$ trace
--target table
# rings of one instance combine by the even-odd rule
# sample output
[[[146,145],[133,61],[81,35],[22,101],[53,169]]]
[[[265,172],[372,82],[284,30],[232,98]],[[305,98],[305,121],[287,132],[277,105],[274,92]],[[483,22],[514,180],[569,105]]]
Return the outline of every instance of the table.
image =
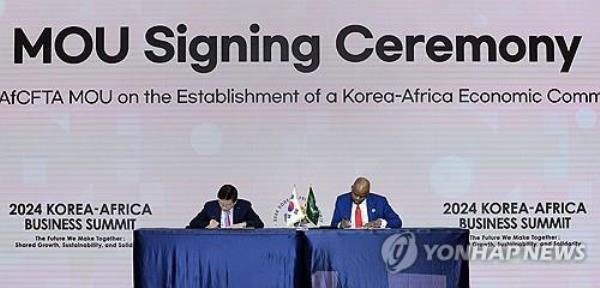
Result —
[[[469,284],[468,259],[457,258],[458,252],[467,247],[469,234],[468,230],[447,228],[424,229],[413,228],[407,229],[359,230],[314,229],[303,231],[288,229],[209,230],[161,229],[142,229],[134,231],[134,287],[311,287],[315,288],[326,287],[336,288],[355,287],[468,288]]]
[[[304,233],[307,240],[307,247],[305,251],[305,258],[311,272],[312,287],[399,287],[422,288],[461,288],[469,286],[469,280],[468,259],[456,258],[457,247],[467,249],[469,230],[446,228],[441,229],[396,229],[374,230],[310,230]],[[433,257],[428,260],[428,253]]]
[[[294,230],[286,229],[212,230],[161,229],[142,229],[134,231],[134,287],[266,287],[280,288],[302,287],[301,268],[298,250],[300,234]]]

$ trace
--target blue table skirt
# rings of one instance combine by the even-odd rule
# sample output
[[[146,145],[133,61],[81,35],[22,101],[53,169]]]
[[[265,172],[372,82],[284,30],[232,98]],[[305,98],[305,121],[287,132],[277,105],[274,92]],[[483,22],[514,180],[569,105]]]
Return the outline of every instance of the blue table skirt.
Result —
[[[337,230],[318,230],[298,231],[290,229],[224,230],[146,229],[134,231],[134,287],[249,287],[356,288],[402,287],[419,288],[469,288],[468,260],[456,259],[427,259],[426,247],[467,247],[469,230],[440,228],[432,229]]]
[[[135,287],[269,287],[277,288],[298,287],[302,285],[300,277],[299,240],[300,234],[294,230],[286,229],[226,230],[148,229],[141,229],[134,232],[134,281]]]
[[[313,287],[399,287],[422,288],[464,288],[469,287],[468,260],[454,258],[441,260],[437,258],[437,253],[432,253],[432,260],[427,259],[426,244],[430,252],[436,247],[445,247],[442,252],[443,257],[450,255],[450,248],[462,247],[466,248],[468,241],[468,230],[442,228],[444,229],[397,229],[375,230],[311,230],[304,233],[307,239],[307,247],[305,253],[305,263],[309,262]],[[394,250],[381,248],[386,240],[393,241],[404,241],[404,237],[410,237],[414,240],[413,244],[414,261],[408,263],[410,257],[406,251],[399,257],[397,262],[404,261],[410,266],[399,271],[390,271],[390,269],[403,267],[387,267],[384,256],[391,256]]]

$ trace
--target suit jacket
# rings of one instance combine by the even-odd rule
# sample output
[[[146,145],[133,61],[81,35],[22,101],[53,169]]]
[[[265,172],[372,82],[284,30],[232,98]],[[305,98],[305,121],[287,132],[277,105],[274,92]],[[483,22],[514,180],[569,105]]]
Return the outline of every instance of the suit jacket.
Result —
[[[389,204],[386,198],[377,194],[369,193],[366,199],[368,212],[369,222],[379,218],[387,220],[387,228],[402,228],[402,221]],[[343,219],[351,220],[352,206],[353,203],[351,193],[346,193],[337,197],[337,198],[331,224],[332,227],[337,227],[339,222]]]
[[[258,215],[253,210],[249,201],[242,199],[238,199],[233,208],[233,224],[244,222],[246,221],[247,227],[263,228],[264,224]],[[213,200],[205,203],[205,204],[201,212],[194,217],[186,228],[198,228],[203,229],[208,225],[211,219],[213,219],[220,222],[222,212],[217,200]]]

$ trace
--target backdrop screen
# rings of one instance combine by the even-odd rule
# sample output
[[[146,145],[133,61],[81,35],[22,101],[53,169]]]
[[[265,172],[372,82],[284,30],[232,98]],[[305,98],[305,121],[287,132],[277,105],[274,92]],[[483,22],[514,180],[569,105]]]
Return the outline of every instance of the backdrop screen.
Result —
[[[600,40],[597,1],[406,1],[368,3],[364,1],[82,1],[0,1],[0,287],[132,287],[132,230],[151,227],[184,228],[207,200],[214,200],[220,186],[229,182],[237,187],[241,198],[248,199],[267,227],[284,227],[285,204],[294,186],[303,198],[312,186],[322,216],[321,225],[330,224],[336,197],[348,191],[356,176],[368,177],[372,192],[386,196],[407,227],[458,227],[471,229],[471,244],[481,250],[514,247],[514,255],[482,253],[471,257],[470,272],[472,287],[595,287],[600,279],[598,258],[600,166],[599,94]],[[545,246],[552,250],[546,255],[530,255],[524,249]]]

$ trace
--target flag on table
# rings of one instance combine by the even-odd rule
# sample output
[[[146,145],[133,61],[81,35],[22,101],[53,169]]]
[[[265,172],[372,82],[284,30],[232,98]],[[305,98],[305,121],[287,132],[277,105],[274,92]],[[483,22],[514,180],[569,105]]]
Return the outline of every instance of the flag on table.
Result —
[[[297,223],[301,221],[305,216],[302,210],[300,202],[296,191],[296,187],[294,186],[292,193],[288,201],[288,207],[286,217],[286,225],[288,226],[292,226]]]
[[[306,206],[306,216],[309,221],[315,225],[317,225],[320,214],[320,212],[316,204],[316,199],[314,195],[312,187],[309,187],[309,191]]]

